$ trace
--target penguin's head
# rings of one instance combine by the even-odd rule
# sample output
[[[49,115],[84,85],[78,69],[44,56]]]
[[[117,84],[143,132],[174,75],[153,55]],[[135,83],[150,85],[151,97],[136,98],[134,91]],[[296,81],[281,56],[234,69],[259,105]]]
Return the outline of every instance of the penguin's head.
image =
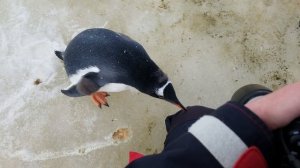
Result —
[[[156,89],[154,93],[151,94],[151,96],[165,100],[173,104],[174,104],[180,108],[186,111],[188,110],[181,104],[176,95],[175,91],[171,82],[169,81],[167,81],[164,85],[159,88]]]

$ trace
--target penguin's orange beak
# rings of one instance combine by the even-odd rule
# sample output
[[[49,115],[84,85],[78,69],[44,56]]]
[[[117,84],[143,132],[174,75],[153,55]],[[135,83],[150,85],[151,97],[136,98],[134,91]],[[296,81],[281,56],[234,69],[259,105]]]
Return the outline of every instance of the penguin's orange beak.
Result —
[[[176,105],[176,106],[185,111],[187,111],[187,110],[180,102],[174,105]]]
[[[177,97],[174,89],[171,83],[169,83],[164,89],[163,93],[165,94],[163,94],[164,96],[160,98],[163,99],[171,103],[176,105],[178,107],[185,111],[187,111],[187,110],[180,102]]]

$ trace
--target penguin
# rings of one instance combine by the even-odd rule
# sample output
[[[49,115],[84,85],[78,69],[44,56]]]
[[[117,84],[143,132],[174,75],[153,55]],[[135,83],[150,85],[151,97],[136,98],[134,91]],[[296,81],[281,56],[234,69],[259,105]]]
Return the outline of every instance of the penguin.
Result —
[[[106,97],[109,96],[108,92],[119,92],[130,89],[134,89],[153,97],[165,100],[176,105],[182,109],[186,110],[177,97],[173,86],[167,75],[153,62],[142,45],[132,39],[126,35],[103,28],[92,28],[83,31],[73,38],[69,43],[64,51],[55,51],[56,56],[63,61],[66,72],[71,84],[66,88],[61,90],[62,93],[71,97],[77,97],[90,95],[94,103],[101,108],[102,105],[109,106]]]

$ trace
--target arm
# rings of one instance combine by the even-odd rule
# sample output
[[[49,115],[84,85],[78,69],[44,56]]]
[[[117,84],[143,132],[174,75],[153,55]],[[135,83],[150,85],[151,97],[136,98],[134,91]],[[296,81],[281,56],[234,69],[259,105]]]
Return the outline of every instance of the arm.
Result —
[[[183,168],[201,167],[210,168],[232,167],[236,162],[240,155],[250,147],[255,146],[261,150],[264,155],[268,156],[269,154],[271,143],[271,134],[270,132],[262,121],[248,109],[242,105],[230,102],[222,106],[216,110],[212,110],[199,119],[197,118],[176,124],[176,127],[171,129],[168,133],[164,150],[158,154],[146,156],[136,160],[129,164],[127,168],[137,168],[141,167],[146,168],[158,168],[162,167]],[[186,117],[183,115],[195,114],[197,108],[200,111],[201,107],[188,107],[188,111],[177,115],[180,119]]]

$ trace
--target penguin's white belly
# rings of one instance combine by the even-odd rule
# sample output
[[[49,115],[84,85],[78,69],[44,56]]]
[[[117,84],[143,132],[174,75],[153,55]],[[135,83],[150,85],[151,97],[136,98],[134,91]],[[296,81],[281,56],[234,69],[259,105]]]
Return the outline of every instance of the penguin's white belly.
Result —
[[[109,83],[105,85],[98,90],[98,91],[103,92],[119,92],[127,90],[133,91],[137,91],[137,89],[135,89],[135,88],[128,85],[127,85],[120,83]]]

